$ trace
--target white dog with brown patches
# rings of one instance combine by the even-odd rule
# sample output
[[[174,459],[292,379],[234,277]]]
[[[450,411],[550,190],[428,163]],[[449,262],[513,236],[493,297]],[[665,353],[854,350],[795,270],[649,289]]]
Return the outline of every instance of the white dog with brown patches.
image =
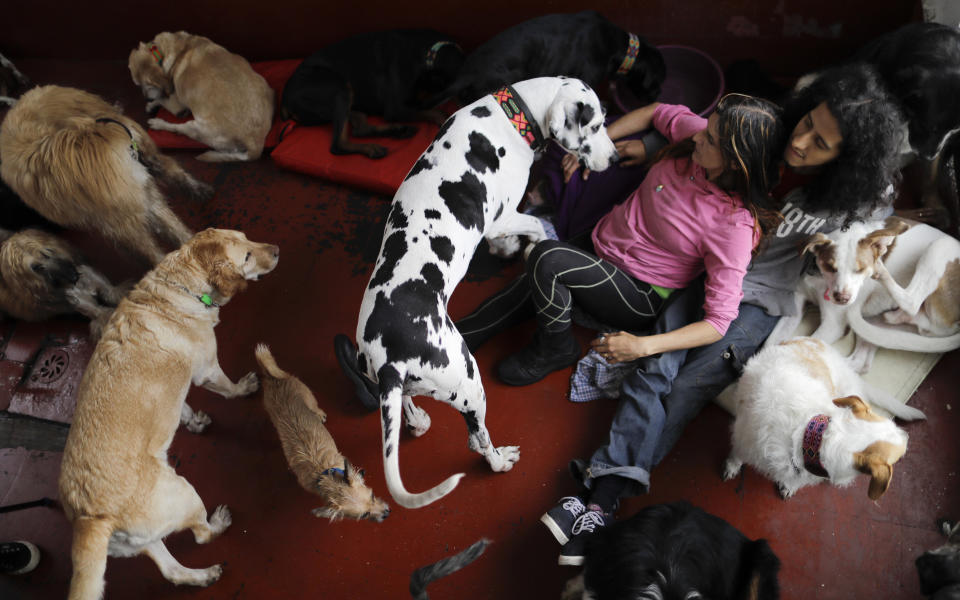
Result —
[[[890,484],[894,465],[906,451],[907,434],[890,420],[872,412],[870,405],[878,406],[903,419],[924,418],[923,412],[900,403],[888,393],[871,387],[855,373],[844,358],[828,344],[814,338],[797,338],[772,347],[766,347],[748,362],[736,389],[737,412],[732,431],[732,451],[726,462],[724,480],[736,477],[745,462],[775,481],[783,498],[790,498],[799,488],[828,479],[833,485],[847,486],[860,474],[870,474],[869,498],[877,500]]]
[[[832,343],[843,336],[848,324],[858,336],[857,347],[849,359],[859,372],[868,371],[877,347],[918,352],[946,352],[960,346],[960,241],[930,226],[893,217],[885,221],[855,222],[846,230],[813,236],[804,250],[814,253],[821,274],[805,276],[797,293],[798,315],[805,300],[816,301],[820,306],[821,324],[811,336]],[[798,316],[781,319],[767,343],[772,345],[789,337],[800,320]],[[864,317],[880,316],[891,325],[914,325],[919,333],[868,323]]]

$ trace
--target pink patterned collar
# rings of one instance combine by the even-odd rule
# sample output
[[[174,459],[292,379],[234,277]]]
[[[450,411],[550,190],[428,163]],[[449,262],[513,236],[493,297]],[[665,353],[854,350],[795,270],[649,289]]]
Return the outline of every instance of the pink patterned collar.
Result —
[[[807,424],[804,433],[802,445],[802,451],[804,467],[810,473],[818,476],[828,478],[829,476],[820,459],[820,450],[824,434],[832,418],[824,414],[820,414],[813,417]]]

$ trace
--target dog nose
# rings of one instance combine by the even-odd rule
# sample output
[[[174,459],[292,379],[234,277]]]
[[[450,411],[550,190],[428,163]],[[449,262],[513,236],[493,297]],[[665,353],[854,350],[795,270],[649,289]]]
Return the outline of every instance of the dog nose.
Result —
[[[269,247],[269,251],[275,259],[279,257],[279,247],[276,245],[270,245]]]
[[[617,163],[619,162],[621,158],[617,150],[614,150],[611,156],[610,160],[613,165],[613,163]]]
[[[836,303],[842,305],[847,305],[850,301],[850,294],[841,292],[836,290],[833,295]]]

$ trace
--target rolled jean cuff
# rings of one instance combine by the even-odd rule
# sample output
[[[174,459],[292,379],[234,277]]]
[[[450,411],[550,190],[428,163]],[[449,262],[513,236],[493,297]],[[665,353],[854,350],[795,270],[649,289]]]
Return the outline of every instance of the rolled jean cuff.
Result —
[[[581,480],[586,489],[593,489],[592,480],[604,476],[613,475],[632,480],[634,483],[624,493],[629,496],[637,496],[647,492],[649,488],[650,476],[649,472],[642,468],[634,466],[612,466],[592,461],[587,468],[585,462],[580,460],[574,460],[572,467],[580,470]]]

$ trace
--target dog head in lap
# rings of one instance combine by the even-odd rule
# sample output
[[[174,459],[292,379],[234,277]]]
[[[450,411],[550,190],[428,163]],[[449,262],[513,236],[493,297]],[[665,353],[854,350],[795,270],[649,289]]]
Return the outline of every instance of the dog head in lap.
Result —
[[[608,136],[604,123],[604,111],[595,92],[582,81],[575,79],[565,79],[546,113],[549,136],[569,152],[575,154],[590,170],[603,171],[619,158],[614,144]]]
[[[248,280],[257,280],[260,276],[270,272],[277,264],[279,256],[279,248],[271,244],[251,242],[241,231],[215,229],[210,228],[195,235],[187,245],[190,253],[203,273],[207,281],[225,301],[244,289]]]
[[[836,304],[845,305],[854,303],[864,283],[876,275],[876,263],[892,250],[897,236],[909,229],[909,224],[892,216],[881,228],[873,230],[869,224],[858,222],[852,224],[846,232],[838,230],[828,235],[819,233],[812,237],[803,250],[814,255],[819,269],[827,285],[828,298]]]

